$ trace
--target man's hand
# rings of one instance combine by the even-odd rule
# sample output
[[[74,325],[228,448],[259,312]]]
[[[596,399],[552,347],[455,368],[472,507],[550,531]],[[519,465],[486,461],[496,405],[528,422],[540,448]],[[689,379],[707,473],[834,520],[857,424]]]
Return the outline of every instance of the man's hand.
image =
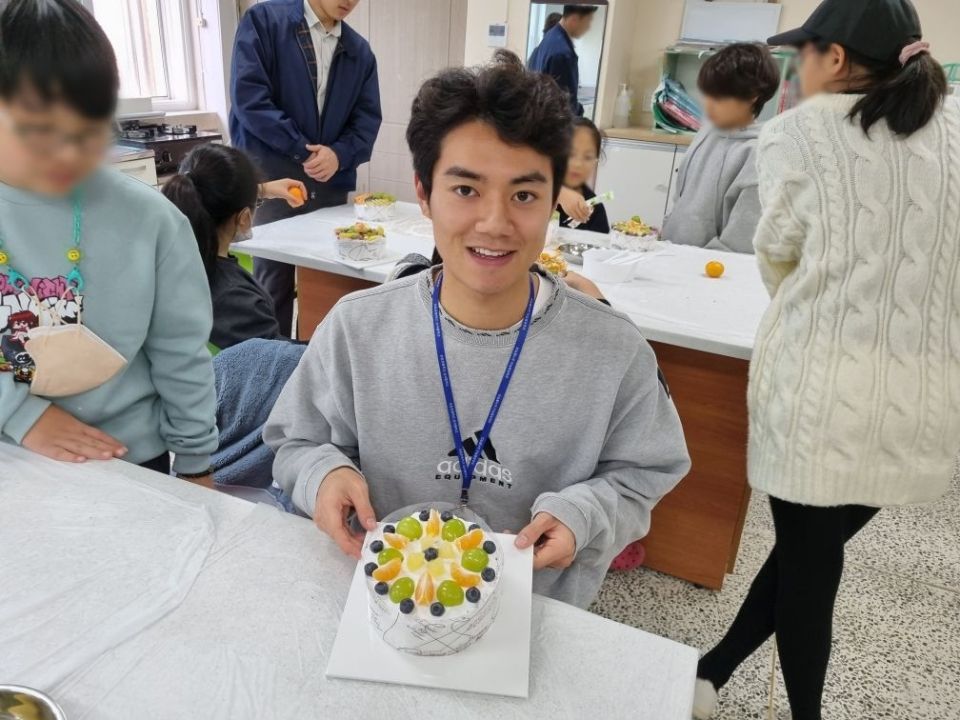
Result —
[[[29,450],[53,459],[68,462],[81,463],[87,460],[106,460],[123,457],[127,452],[127,448],[114,438],[99,430],[78,420],[57,406],[50,405],[23,438],[22,445]]]
[[[314,513],[314,521],[318,528],[330,536],[345,554],[359,558],[364,537],[353,534],[346,523],[351,510],[355,510],[361,525],[367,530],[374,530],[377,526],[375,514],[370,503],[367,484],[364,478],[351,468],[341,467],[329,473],[322,482],[317,495]]]
[[[311,154],[303,166],[307,175],[318,182],[328,182],[339,169],[339,160],[333,150],[327,146],[319,145],[307,145],[306,148]]]
[[[565,187],[562,188],[559,196],[558,203],[567,215],[573,220],[582,224],[588,222],[593,212],[592,206],[588,205],[582,194],[574,190]]]
[[[565,569],[573,563],[576,553],[576,539],[572,531],[555,517],[547,513],[541,512],[536,515],[529,524],[518,533],[515,544],[520,550],[534,545],[534,571],[547,567]]]

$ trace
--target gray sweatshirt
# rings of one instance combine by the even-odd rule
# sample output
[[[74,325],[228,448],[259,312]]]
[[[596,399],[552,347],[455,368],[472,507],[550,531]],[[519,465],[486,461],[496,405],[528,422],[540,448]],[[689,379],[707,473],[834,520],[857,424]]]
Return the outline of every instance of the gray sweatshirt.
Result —
[[[753,253],[753,240],[761,214],[758,192],[758,175],[755,160],[756,143],[762,124],[756,123],[742,130],[729,132],[707,126],[700,132],[687,152],[679,171],[673,209],[663,224],[662,238],[674,243],[742,253]]]
[[[611,561],[624,546],[648,533],[651,508],[689,471],[690,463],[679,418],[665,386],[659,381],[656,357],[638,329],[625,316],[556,282],[542,309],[537,312],[511,384],[473,480],[469,505],[496,529],[517,532],[542,510],[559,518],[576,536],[577,560],[568,570],[540,570],[534,581],[535,591],[585,608],[595,597]],[[437,364],[431,314],[432,274],[426,272],[343,298],[318,328],[300,365],[284,389],[265,428],[264,439],[276,452],[274,476],[302,511],[312,515],[316,494],[325,476],[338,467],[353,467],[364,473],[378,518],[407,505],[460,500],[460,476]],[[444,330],[451,376],[467,454],[472,453],[516,338],[517,329],[475,332],[445,317]]]

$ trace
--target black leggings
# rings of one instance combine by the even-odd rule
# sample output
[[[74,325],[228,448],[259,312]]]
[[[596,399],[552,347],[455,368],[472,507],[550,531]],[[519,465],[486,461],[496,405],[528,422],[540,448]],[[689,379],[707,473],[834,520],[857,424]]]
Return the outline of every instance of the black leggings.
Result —
[[[776,534],[775,547],[757,575],[735,620],[721,641],[700,660],[697,676],[712,682],[717,689],[726,684],[737,667],[775,633],[785,683],[794,720],[821,720],[822,695],[831,646],[834,605],[843,569],[845,543],[869,522],[879,509],[854,505],[825,508],[799,505],[770,497]]]

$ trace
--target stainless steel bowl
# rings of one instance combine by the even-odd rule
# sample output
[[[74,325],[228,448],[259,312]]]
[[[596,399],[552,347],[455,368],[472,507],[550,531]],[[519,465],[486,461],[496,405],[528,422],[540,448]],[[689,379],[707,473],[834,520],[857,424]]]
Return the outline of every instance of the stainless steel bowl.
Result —
[[[66,720],[66,716],[58,704],[45,694],[37,690],[21,686],[11,685],[0,685],[0,720]]]
[[[561,253],[568,263],[579,265],[583,265],[583,253],[589,250],[599,248],[600,246],[588,243],[568,243],[557,246]]]

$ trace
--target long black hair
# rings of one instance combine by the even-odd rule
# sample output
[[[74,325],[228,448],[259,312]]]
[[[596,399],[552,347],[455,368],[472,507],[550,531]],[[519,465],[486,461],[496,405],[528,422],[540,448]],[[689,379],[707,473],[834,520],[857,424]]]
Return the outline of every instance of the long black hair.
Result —
[[[865,70],[866,75],[861,82],[856,82],[850,91],[865,94],[851,110],[850,119],[859,121],[865,133],[869,134],[870,128],[884,119],[896,135],[909,136],[926,126],[941,107],[948,92],[946,75],[941,65],[927,52],[921,52],[902,65],[897,57],[882,62],[864,56],[844,46],[849,61]],[[819,53],[826,52],[832,43],[817,40],[814,44]]]
[[[257,170],[245,153],[238,149],[217,144],[206,144],[194,148],[182,161],[178,174],[163,187],[163,194],[176,205],[191,223],[208,278],[213,277],[219,252],[219,228],[246,208],[253,210],[257,202],[259,178]]]
[[[602,160],[603,154],[603,141],[605,137],[604,133],[598,128],[594,122],[587,118],[583,117],[576,117],[573,121],[574,132],[580,128],[584,128],[590,132],[594,141],[597,158]]]
[[[116,107],[119,88],[119,75],[114,52],[107,36],[91,14],[77,0],[11,0],[7,2],[0,1],[0,97],[7,100],[25,92],[34,93],[43,104],[62,102],[88,119],[105,120],[111,118]]]

